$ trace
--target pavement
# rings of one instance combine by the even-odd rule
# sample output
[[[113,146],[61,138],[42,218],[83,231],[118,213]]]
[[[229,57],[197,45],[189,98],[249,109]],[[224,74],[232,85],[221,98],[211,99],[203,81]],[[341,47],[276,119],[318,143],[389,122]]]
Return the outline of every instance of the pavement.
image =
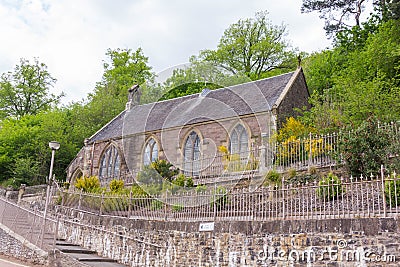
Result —
[[[7,258],[0,258],[0,267],[29,267],[32,265],[26,265],[17,261],[13,259]]]

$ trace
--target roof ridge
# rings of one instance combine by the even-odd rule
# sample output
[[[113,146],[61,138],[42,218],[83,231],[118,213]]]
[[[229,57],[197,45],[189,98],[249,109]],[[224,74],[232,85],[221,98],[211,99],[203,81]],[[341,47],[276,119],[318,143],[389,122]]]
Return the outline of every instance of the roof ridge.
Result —
[[[213,92],[219,91],[220,90],[224,90],[228,89],[229,90],[234,87],[243,86],[253,83],[264,81],[271,79],[275,79],[282,76],[290,74],[293,75],[297,70],[289,72],[285,73],[283,73],[278,75],[265,78],[257,80],[247,82],[234,85],[232,85],[211,90]],[[169,99],[162,100],[154,102],[138,105],[139,106],[143,106],[171,101],[177,99],[187,98],[197,96],[199,96],[201,93],[202,92],[198,93],[187,95]]]

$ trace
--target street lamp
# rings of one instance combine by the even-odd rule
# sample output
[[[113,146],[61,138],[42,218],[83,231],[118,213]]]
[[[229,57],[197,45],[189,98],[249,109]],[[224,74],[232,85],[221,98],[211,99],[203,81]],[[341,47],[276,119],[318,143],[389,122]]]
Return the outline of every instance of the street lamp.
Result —
[[[44,216],[43,215],[44,220],[42,228],[41,239],[41,244],[43,248],[43,243],[45,227],[46,223],[48,206],[49,202],[50,194],[50,190],[52,178],[53,169],[55,152],[57,150],[60,148],[60,143],[55,141],[51,141],[50,143],[49,141],[49,147],[51,148],[52,152],[51,159],[49,176],[46,182],[47,182],[46,197],[45,203]]]
[[[51,141],[50,143],[49,141],[49,146],[52,150],[51,163],[50,167],[50,171],[47,183],[50,184],[52,177],[53,168],[54,160],[55,151],[59,149],[60,147],[60,143],[55,141]]]

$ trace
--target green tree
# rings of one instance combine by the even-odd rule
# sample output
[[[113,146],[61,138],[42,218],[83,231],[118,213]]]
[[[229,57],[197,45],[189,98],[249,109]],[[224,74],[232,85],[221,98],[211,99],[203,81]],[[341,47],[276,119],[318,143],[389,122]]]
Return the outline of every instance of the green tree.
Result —
[[[30,168],[29,173],[24,181],[25,183],[30,184],[42,183],[48,175],[51,156],[51,151],[47,144],[53,140],[60,142],[61,146],[56,155],[54,165],[54,173],[57,179],[61,180],[65,178],[65,170],[69,163],[76,155],[82,145],[85,132],[83,123],[77,123],[74,116],[71,117],[69,109],[63,108],[45,112],[34,115],[26,115],[19,119],[9,118],[2,121],[0,125],[0,181],[15,177],[22,177],[19,173],[23,173],[24,169]],[[18,173],[15,173],[16,169]]]
[[[296,67],[295,53],[284,38],[286,30],[284,25],[278,26],[272,25],[267,16],[268,12],[257,12],[254,18],[242,19],[235,23],[225,30],[216,50],[204,50],[200,52],[200,59],[214,64],[233,74],[242,73],[254,80],[273,75],[293,69]]]
[[[18,182],[18,185],[22,184],[20,183],[25,183],[29,185],[33,184],[37,184],[38,182],[42,182],[38,179],[39,169],[40,163],[37,161],[33,159],[29,158],[18,158],[15,162],[12,169],[12,175],[14,176],[11,178]]]
[[[15,66],[14,70],[2,74],[0,80],[0,118],[10,117],[19,118],[28,114],[36,114],[39,112],[47,110],[59,103],[59,101],[63,94],[58,95],[50,94],[50,88],[54,86],[56,79],[52,77],[44,63],[40,63],[36,57],[33,64],[28,61],[30,60],[20,59],[20,64]]]
[[[341,154],[349,171],[355,176],[374,174],[379,173],[380,167],[382,165],[389,166],[390,164],[389,157],[396,154],[396,150],[390,150],[395,147],[392,146],[393,140],[398,143],[398,135],[395,131],[391,131],[390,127],[385,127],[379,126],[379,122],[376,117],[371,117],[365,121],[356,129],[348,133],[344,133],[341,138],[340,147]]]
[[[121,96],[125,99],[127,94],[127,90],[135,84],[142,84],[153,78],[153,74],[151,72],[151,67],[148,66],[148,57],[144,56],[142,49],[138,48],[135,52],[130,49],[118,49],[120,48],[114,50],[110,49],[107,50],[106,55],[108,59],[104,61],[103,65],[104,71],[102,81],[97,86],[96,90],[100,90],[107,88],[109,94],[111,94],[116,97]]]
[[[369,0],[339,0],[331,1],[309,0],[303,0],[303,3],[301,9],[302,12],[311,12],[316,11],[320,13],[320,18],[325,19],[325,24],[324,28],[329,36],[344,29],[348,29],[354,26],[360,26],[360,17],[362,13],[365,4]],[[354,24],[348,21],[348,20],[351,15],[354,20]]]
[[[344,31],[352,31],[353,29],[362,28],[361,14],[365,11],[365,6],[369,3],[373,5],[374,11],[368,19],[371,20],[379,20],[378,25],[381,22],[386,22],[393,19],[396,20],[400,18],[400,0],[338,0],[332,1],[310,0],[303,0],[301,11],[306,13],[311,12],[316,12],[320,13],[320,18],[325,19],[325,24],[324,28],[329,36],[333,36]]]
[[[305,61],[304,69],[310,88],[313,92],[311,99],[312,109],[304,114],[303,121],[307,121],[321,132],[321,129],[336,129],[345,125],[351,125],[355,128],[372,115],[376,116],[382,121],[391,121],[400,119],[400,108],[399,104],[400,94],[400,52],[400,21],[389,21],[380,25],[375,33],[369,34],[363,45],[349,51],[344,47],[340,45],[331,50],[315,54]]]
[[[176,69],[173,72],[172,76],[167,79],[163,84],[164,88],[161,100],[169,99],[192,94],[199,93],[206,88],[211,90],[241,83],[248,82],[249,78],[241,73],[233,74],[227,72],[214,64],[214,63],[203,60],[201,60],[193,55],[190,59],[190,64],[184,68]]]
[[[388,17],[389,19],[398,20],[400,19],[400,0],[389,0],[387,2],[389,3],[387,4],[388,10]]]
[[[89,123],[93,123],[97,129],[112,119],[122,111],[123,111],[127,102],[128,90],[131,87],[136,84],[142,85],[149,81],[151,83],[155,75],[151,72],[151,68],[148,64],[148,58],[143,53],[142,49],[140,48],[135,51],[128,49],[118,49],[113,50],[109,48],[106,53],[107,59],[103,62],[104,72],[101,81],[96,86],[94,93],[89,94],[88,101],[85,105],[85,112],[89,113]],[[147,89],[150,90],[151,86]]]

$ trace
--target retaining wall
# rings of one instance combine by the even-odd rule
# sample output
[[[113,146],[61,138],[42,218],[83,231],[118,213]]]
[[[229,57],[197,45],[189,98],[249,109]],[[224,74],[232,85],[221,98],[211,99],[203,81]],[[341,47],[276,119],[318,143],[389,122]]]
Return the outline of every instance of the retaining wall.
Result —
[[[90,249],[95,249],[99,254],[116,259],[129,266],[317,266],[400,266],[400,243],[399,222],[398,218],[370,219],[336,219],[275,221],[269,222],[215,222],[213,231],[199,231],[200,223],[189,223],[154,221],[143,221],[92,216],[83,218],[79,223],[62,223],[59,228],[61,237]],[[98,227],[84,226],[87,222]]]
[[[42,265],[47,264],[47,253],[39,249],[26,241],[21,237],[10,230],[4,225],[0,224],[0,254],[1,254],[34,264],[38,265]]]

